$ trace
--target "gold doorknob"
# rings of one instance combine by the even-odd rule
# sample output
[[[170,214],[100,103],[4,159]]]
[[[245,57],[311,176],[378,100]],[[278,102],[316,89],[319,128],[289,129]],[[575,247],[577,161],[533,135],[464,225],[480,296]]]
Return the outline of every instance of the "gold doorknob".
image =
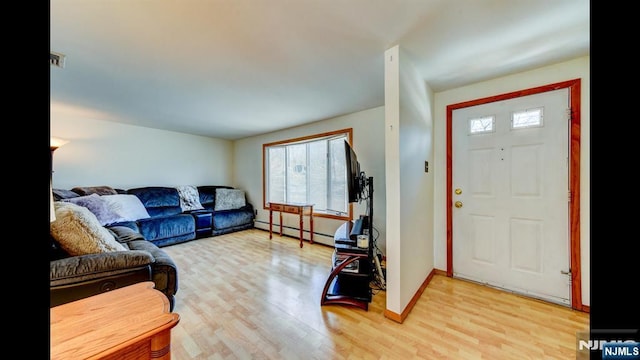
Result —
[[[461,208],[463,205],[464,204],[460,201],[456,201],[454,204],[456,208]]]
[[[460,188],[456,188],[458,189],[455,189],[455,194],[459,195],[462,194],[462,190]]]

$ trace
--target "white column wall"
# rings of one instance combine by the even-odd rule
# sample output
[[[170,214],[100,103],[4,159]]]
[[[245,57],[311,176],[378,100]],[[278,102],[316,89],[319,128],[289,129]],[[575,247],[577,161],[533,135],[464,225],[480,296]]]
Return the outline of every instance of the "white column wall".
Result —
[[[433,162],[433,130],[431,105],[433,97],[428,87],[417,73],[411,61],[398,45],[385,52],[385,132],[387,192],[388,198],[387,207],[388,251],[387,262],[387,310],[401,315],[433,268],[433,182],[431,173],[425,173],[425,161]]]

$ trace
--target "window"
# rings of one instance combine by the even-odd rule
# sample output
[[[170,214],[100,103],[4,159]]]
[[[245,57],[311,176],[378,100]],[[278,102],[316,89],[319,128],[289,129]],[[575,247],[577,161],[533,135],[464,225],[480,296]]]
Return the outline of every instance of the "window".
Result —
[[[485,133],[494,132],[495,118],[494,116],[488,116],[479,118],[469,119],[469,133],[470,135]]]
[[[277,142],[263,145],[263,168],[264,208],[269,202],[288,203],[309,203],[314,205],[314,216],[349,219],[351,215],[351,208],[347,197],[344,141],[351,143],[352,135],[352,128],[337,131]]]
[[[536,127],[541,127],[543,124],[543,108],[536,108],[512,113],[511,128],[516,129]]]

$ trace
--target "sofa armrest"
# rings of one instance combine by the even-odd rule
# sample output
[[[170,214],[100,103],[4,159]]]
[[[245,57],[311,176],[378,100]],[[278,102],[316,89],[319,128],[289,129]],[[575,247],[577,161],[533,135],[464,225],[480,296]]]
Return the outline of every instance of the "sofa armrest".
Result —
[[[118,251],[76,256],[50,261],[50,281],[52,286],[70,282],[84,281],[125,272],[151,266],[155,261],[154,257],[148,251],[134,250],[129,250],[125,251]]]
[[[146,240],[142,234],[132,228],[128,226],[122,225],[117,225],[113,226],[108,226],[107,228],[117,241],[121,243],[127,243],[134,240]]]
[[[154,283],[156,289],[162,292],[172,301],[172,298],[176,293],[178,289],[178,270],[176,265],[172,258],[163,250],[147,240],[129,241],[128,246],[133,250],[149,252],[155,259],[154,263],[151,265]]]
[[[149,252],[143,251],[128,250],[122,251],[76,256],[50,261],[50,306],[56,306],[66,303],[137,283],[152,280],[152,267],[155,260]]]

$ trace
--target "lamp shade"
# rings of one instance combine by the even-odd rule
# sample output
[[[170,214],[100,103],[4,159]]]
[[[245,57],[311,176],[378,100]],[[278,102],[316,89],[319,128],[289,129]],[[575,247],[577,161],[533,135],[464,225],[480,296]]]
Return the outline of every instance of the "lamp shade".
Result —
[[[69,142],[68,140],[63,139],[55,137],[51,137],[50,140],[50,146],[52,152],[61,146]]]

